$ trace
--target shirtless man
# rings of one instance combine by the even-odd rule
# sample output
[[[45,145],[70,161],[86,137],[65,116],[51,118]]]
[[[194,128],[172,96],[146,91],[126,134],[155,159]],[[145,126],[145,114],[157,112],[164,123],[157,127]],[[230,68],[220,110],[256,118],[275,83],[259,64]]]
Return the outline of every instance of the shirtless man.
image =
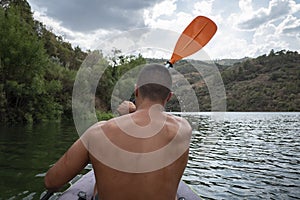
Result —
[[[47,173],[45,177],[45,185],[48,190],[57,190],[79,173],[89,162],[91,162],[95,173],[96,183],[99,199],[118,200],[151,200],[155,199],[168,200],[172,200],[176,199],[177,189],[188,160],[188,148],[192,130],[190,125],[185,119],[167,114],[163,112],[163,108],[172,95],[171,90],[172,81],[168,69],[160,65],[146,65],[142,70],[139,75],[135,91],[136,101],[136,107],[132,104],[125,102],[117,110],[123,114],[125,110],[131,113],[103,122],[97,123],[88,129],[81,138],[76,141],[70,148]]]

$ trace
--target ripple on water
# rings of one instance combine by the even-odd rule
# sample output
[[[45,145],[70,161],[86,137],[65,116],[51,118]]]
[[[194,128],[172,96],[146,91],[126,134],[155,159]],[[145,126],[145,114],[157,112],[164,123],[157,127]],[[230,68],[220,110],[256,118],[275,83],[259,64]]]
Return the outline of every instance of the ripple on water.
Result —
[[[202,197],[206,199],[300,199],[300,113],[230,113],[225,115],[224,124],[217,123],[213,123],[211,119],[197,115],[190,119],[194,123],[198,121],[199,125],[198,129],[194,130],[191,142],[190,153],[190,159],[186,170],[183,179],[193,186],[194,190]]]

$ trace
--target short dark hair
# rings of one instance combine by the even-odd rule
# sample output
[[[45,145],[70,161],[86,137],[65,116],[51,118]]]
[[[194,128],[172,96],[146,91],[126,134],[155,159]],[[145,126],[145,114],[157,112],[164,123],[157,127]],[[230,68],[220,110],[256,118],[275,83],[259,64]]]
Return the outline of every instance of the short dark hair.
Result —
[[[172,79],[168,69],[162,65],[156,64],[149,64],[144,66],[144,67],[141,71],[138,77],[137,84],[138,89],[139,87],[139,91],[140,95],[144,98],[147,98],[153,101],[161,100],[165,100],[168,96],[171,90],[172,84]]]

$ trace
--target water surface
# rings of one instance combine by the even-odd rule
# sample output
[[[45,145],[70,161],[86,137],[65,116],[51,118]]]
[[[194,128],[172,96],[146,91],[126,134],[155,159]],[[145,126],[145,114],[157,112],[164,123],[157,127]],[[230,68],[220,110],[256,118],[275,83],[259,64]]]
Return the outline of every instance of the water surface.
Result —
[[[193,189],[197,193],[205,199],[300,199],[300,113],[226,113],[222,122],[218,121],[209,113],[184,114],[193,125],[193,136],[190,148],[190,159],[183,178]],[[6,127],[0,126],[0,199],[38,199],[43,190],[43,177],[49,166],[57,160],[78,137],[74,127],[73,123],[50,123],[42,125],[34,126]]]
[[[42,125],[33,126],[7,127],[0,127],[0,175],[1,179],[0,186],[0,199],[39,199],[40,193],[44,190],[43,179],[44,174],[51,164],[52,164],[67,150],[71,143],[77,139],[78,137],[72,124],[47,123]]]
[[[199,124],[198,130],[194,130],[191,146],[191,151],[189,163],[184,176],[184,180],[191,184],[197,193],[205,199],[300,199],[300,113],[226,113],[223,123],[216,122],[212,119],[210,114],[204,115],[193,115],[190,120],[195,123]]]

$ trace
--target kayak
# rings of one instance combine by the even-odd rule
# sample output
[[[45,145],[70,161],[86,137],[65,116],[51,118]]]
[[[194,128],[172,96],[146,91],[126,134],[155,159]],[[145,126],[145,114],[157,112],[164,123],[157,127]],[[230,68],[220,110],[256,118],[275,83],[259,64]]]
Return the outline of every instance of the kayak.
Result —
[[[57,199],[60,200],[68,200],[72,199],[77,200],[88,200],[92,199],[95,181],[94,172],[95,171],[91,170],[89,172],[84,175],[80,178],[65,191],[61,194],[57,194],[49,198],[51,200]],[[178,198],[178,200],[201,200],[201,199],[187,184],[182,181],[180,181],[177,194]]]

